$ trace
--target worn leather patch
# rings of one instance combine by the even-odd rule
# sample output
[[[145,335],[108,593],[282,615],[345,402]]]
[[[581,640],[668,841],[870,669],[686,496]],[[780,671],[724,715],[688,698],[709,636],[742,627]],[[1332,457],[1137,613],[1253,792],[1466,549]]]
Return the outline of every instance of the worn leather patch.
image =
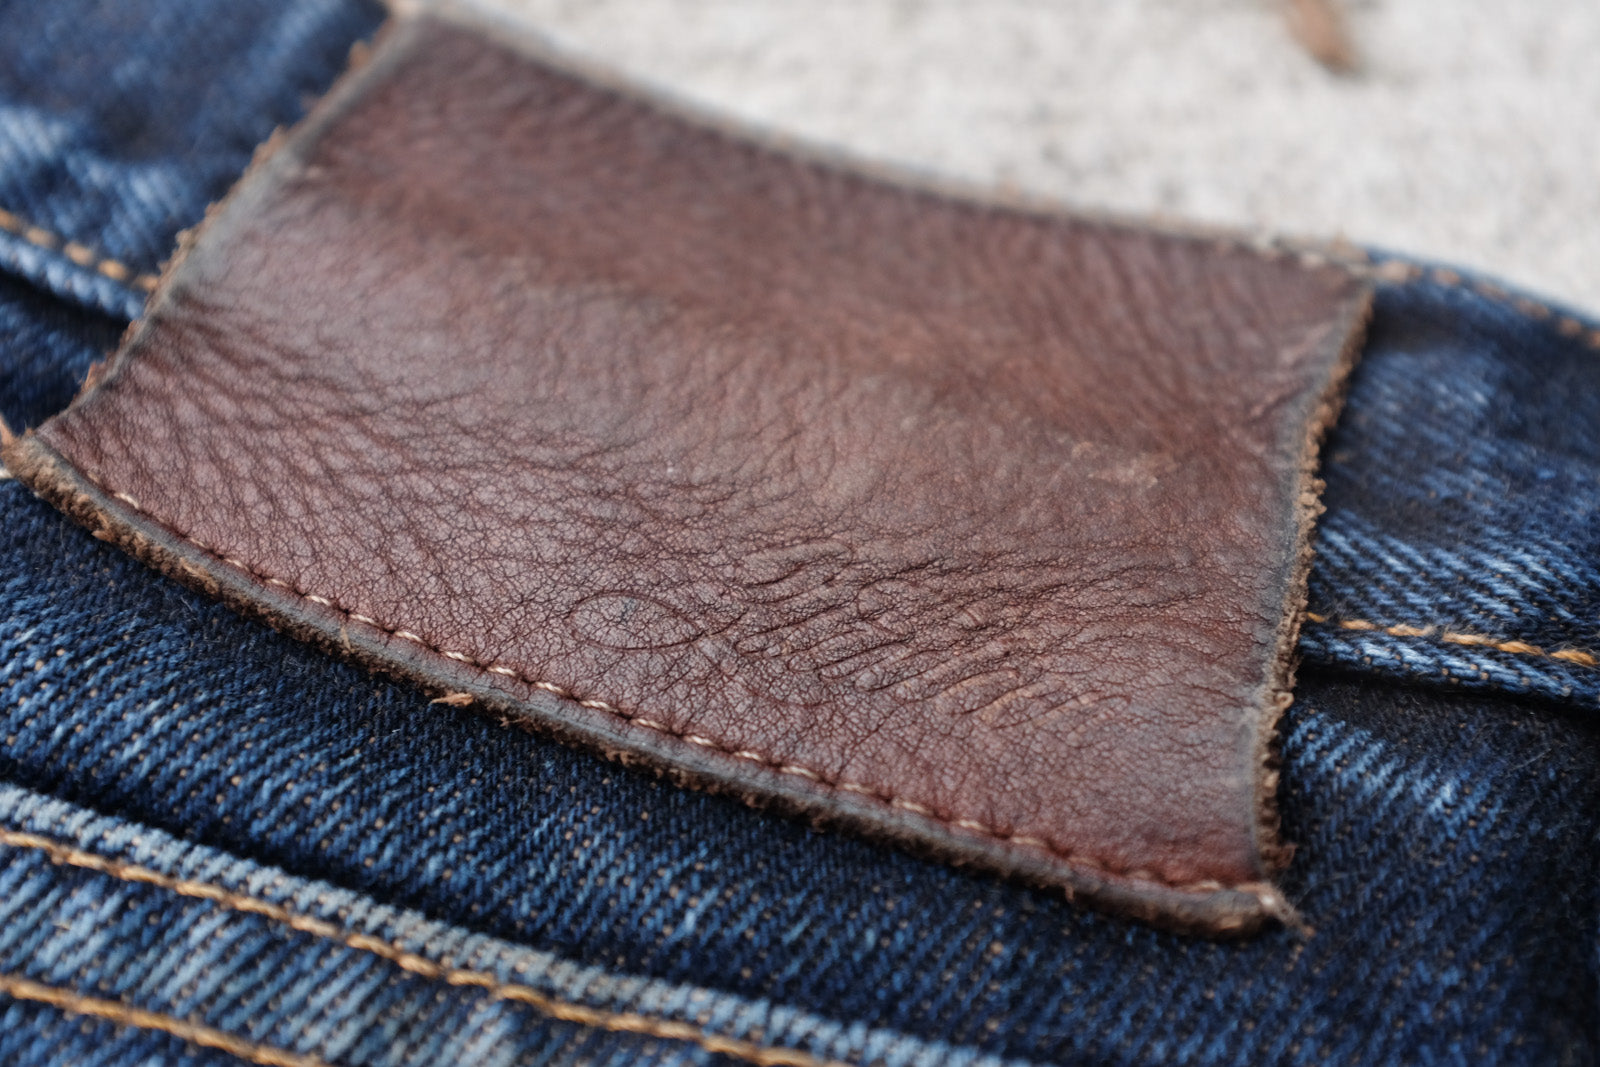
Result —
[[[775,150],[567,70],[483,29],[427,16],[399,22],[300,128],[273,144],[167,273],[146,317],[71,409],[5,450],[12,471],[75,516],[172,575],[341,654],[625,760],[948,859],[1059,888],[1123,913],[1210,933],[1245,929],[1286,908],[1271,879],[1287,855],[1277,838],[1270,736],[1288,693],[1314,504],[1313,462],[1360,332],[1369,293],[1349,274],[1233,243],[961,198]]]

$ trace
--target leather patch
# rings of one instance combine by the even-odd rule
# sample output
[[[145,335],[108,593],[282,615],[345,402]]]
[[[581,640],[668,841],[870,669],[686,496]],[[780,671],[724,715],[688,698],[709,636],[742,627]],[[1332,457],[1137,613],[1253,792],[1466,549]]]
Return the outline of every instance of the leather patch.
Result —
[[[1316,485],[1311,470],[1360,334],[1369,292],[1349,273],[1233,243],[952,196],[767,147],[571,71],[466,23],[426,17],[399,21],[298,130],[276,141],[189,243],[121,350],[69,410],[5,450],[11,470],[85,523],[171,574],[337,653],[416,680],[437,694],[706,786],[1189,930],[1233,932],[1287,910],[1271,879],[1286,858],[1273,813],[1272,725],[1288,698]]]

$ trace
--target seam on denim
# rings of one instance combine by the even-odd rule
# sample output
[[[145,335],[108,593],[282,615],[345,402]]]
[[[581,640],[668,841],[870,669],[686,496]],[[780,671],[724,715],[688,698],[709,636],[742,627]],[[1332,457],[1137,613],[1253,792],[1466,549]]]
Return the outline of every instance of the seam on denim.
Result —
[[[277,922],[297,931],[383,958],[408,973],[457,987],[476,987],[495,999],[524,1004],[553,1019],[591,1028],[693,1043],[711,1053],[733,1057],[761,1067],[852,1067],[848,1062],[821,1058],[797,1049],[762,1045],[750,1041],[706,1032],[689,1023],[631,1012],[619,1012],[562,1000],[522,984],[503,982],[487,972],[448,966],[371,935],[348,931],[333,923],[210,883],[177,878],[152,869],[96,854],[38,834],[0,828],[0,845],[41,852],[54,864],[88,870],[130,883],[153,887]],[[318,1064],[316,1059],[295,1060],[256,1060],[262,1063]]]
[[[118,260],[103,256],[83,244],[65,239],[50,231],[30,223],[8,211],[0,208],[0,229],[42,249],[60,253],[74,264],[94,271],[112,280],[148,293],[156,288],[159,279],[154,275],[138,272]]]
[[[314,1056],[293,1052],[240,1037],[231,1033],[163,1013],[139,1008],[114,1000],[92,997],[14,974],[0,973],[0,993],[18,1000],[46,1004],[72,1014],[91,1016],[138,1029],[163,1031],[195,1045],[221,1050],[240,1059],[269,1067],[329,1067],[327,1061]]]
[[[1363,250],[1343,248],[1342,264],[1354,274],[1371,280],[1404,285],[1428,281],[1444,286],[1463,288],[1514,311],[1531,321],[1553,326],[1560,335],[1600,352],[1600,328],[1591,328],[1578,318],[1558,311],[1545,303],[1510,291],[1495,283],[1478,279],[1468,279],[1458,272],[1446,267],[1426,267],[1398,260],[1391,260],[1374,265]],[[1341,252],[1334,252],[1335,258],[1341,258]]]
[[[1564,337],[1577,340],[1589,348],[1600,351],[1600,329],[1590,329],[1579,319],[1556,311],[1548,305],[1519,294],[1515,294],[1494,283],[1477,279],[1467,280],[1459,273],[1448,268],[1434,267],[1425,269],[1415,268],[1416,275],[1405,280],[1411,282],[1426,279],[1447,287],[1463,287],[1482,297],[1509,308],[1531,321],[1554,326],[1557,333]]]
[[[1078,854],[1035,836],[1010,832],[978,821],[938,813],[924,805],[894,796],[865,784],[827,776],[822,772],[750,749],[672,727],[664,722],[625,710],[607,701],[590,697],[548,680],[530,677],[514,667],[497,663],[484,663],[469,654],[443,648],[411,630],[386,625],[371,616],[353,611],[331,598],[304,591],[282,579],[267,574],[150,514],[135,497],[104,485],[80,469],[77,475],[182,541],[264,583],[280,589],[383,634],[413,643],[442,657],[489,674],[509,678],[584,708],[603,712],[623,722],[758,765],[779,774],[802,778],[824,787],[872,799],[884,805],[922,817],[946,827],[1049,854],[1084,872],[1191,893],[1241,892],[1253,896],[1267,913],[1278,916],[1290,915],[1292,909],[1277,887],[1266,881],[1225,882],[1215,879],[1183,881],[1142,869],[1128,870]]]
[[[1600,666],[1600,656],[1578,649],[1566,648],[1549,650],[1518,640],[1502,640],[1478,634],[1449,630],[1436,625],[1381,624],[1359,619],[1335,619],[1313,612],[1306,612],[1307,621],[1351,631],[1384,633],[1391,636],[1413,638],[1430,638],[1441,642],[1472,647],[1482,647],[1513,654],[1550,659],[1591,668]]]

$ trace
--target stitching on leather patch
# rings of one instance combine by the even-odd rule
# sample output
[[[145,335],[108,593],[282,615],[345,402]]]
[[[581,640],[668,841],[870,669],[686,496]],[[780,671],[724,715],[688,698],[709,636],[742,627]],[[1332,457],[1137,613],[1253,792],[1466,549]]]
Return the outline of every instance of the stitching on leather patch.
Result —
[[[1256,897],[1268,912],[1281,917],[1293,914],[1286,900],[1270,883],[1251,881],[1228,883],[1216,880],[1170,881],[1143,870],[1118,870],[1088,856],[1062,849],[1036,836],[1012,834],[976,820],[960,819],[932,811],[927,806],[878,791],[864,784],[830,778],[814,770],[753,750],[740,748],[710,738],[673,729],[657,720],[623,710],[606,700],[582,696],[548,680],[533,678],[502,664],[482,664],[465,654],[444,649],[407,629],[391,627],[349,609],[327,597],[307,593],[278,578],[262,574],[243,562],[143,511],[133,497],[97,484],[102,491],[140,512],[143,517],[204,552],[256,578],[282,588],[307,601],[339,613],[383,633],[419,645],[429,651],[480,670],[510,678],[589,709],[605,712],[628,723],[757,764],[777,772],[802,777],[821,785],[867,797],[942,824],[1020,846],[1040,849],[1084,869],[1188,892],[1213,892],[1224,889],[1246,892]]]
[[[374,936],[345,930],[334,923],[207,882],[177,878],[147,867],[99,855],[39,834],[0,828],[0,845],[43,853],[52,864],[83,869],[134,884],[145,885],[279,923],[300,932],[378,957],[425,979],[484,990],[488,996],[525,1005],[550,1018],[587,1027],[692,1043],[714,1054],[733,1057],[761,1067],[853,1067],[845,1061],[821,1058],[800,1050],[709,1033],[688,1023],[645,1014],[597,1008],[545,994],[527,985],[502,981],[486,971],[445,965]],[[324,1062],[314,1057],[263,1046],[208,1027],[108,1001],[84,998],[63,989],[53,992],[87,1007],[84,1012],[135,1024],[130,1016],[138,1014],[162,1023],[154,1027],[187,1036],[168,1024],[178,1024],[208,1039],[188,1038],[275,1067],[317,1067]],[[43,1000],[53,988],[33,982],[25,999]],[[5,976],[0,976],[0,991],[9,992]],[[121,1018],[102,1013],[123,1011]]]

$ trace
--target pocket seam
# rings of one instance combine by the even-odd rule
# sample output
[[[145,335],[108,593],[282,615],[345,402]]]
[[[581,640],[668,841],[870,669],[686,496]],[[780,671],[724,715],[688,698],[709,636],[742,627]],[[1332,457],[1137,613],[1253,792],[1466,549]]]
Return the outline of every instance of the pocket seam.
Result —
[[[1470,647],[1481,647],[1512,654],[1555,660],[1588,668],[1600,667],[1600,656],[1580,649],[1566,647],[1550,650],[1523,641],[1499,639],[1469,632],[1449,630],[1439,625],[1382,624],[1362,619],[1338,619],[1314,612],[1307,612],[1305,616],[1308,622],[1350,631],[1382,633],[1391,636],[1409,638],[1429,638],[1439,642]]]
[[[60,253],[75,265],[91,270],[115,282],[121,283],[148,294],[156,288],[158,280],[157,275],[139,272],[119,260],[99,254],[93,249],[78,242],[66,239],[44,228],[33,224],[12,212],[0,208],[0,229],[44,250]]]
[[[37,833],[0,828],[0,846],[43,853],[52,864],[86,870],[131,884],[144,885],[285,925],[290,929],[387,960],[405,973],[454,986],[481,988],[490,998],[524,1005],[551,1019],[596,1029],[691,1043],[713,1054],[732,1057],[760,1067],[853,1067],[845,1061],[823,1058],[788,1046],[770,1046],[707,1032],[687,1022],[633,1012],[608,1010],[556,997],[518,983],[501,981],[489,972],[448,966],[372,935],[341,929],[337,924],[207,882],[177,878],[160,871],[93,853]],[[182,1026],[211,1032],[212,1028],[111,1001],[103,1001],[34,982],[72,1004],[26,996],[18,999],[44,1000],[70,1011],[78,1000],[89,1002],[87,1013],[135,1025],[141,1024],[109,1014],[112,1009],[163,1018]],[[258,1063],[286,1067],[315,1067],[325,1062],[307,1054],[291,1053],[216,1030],[217,1037],[257,1047],[263,1058],[254,1058],[227,1046],[213,1045]],[[29,979],[0,974],[0,993],[16,995],[7,983]]]

